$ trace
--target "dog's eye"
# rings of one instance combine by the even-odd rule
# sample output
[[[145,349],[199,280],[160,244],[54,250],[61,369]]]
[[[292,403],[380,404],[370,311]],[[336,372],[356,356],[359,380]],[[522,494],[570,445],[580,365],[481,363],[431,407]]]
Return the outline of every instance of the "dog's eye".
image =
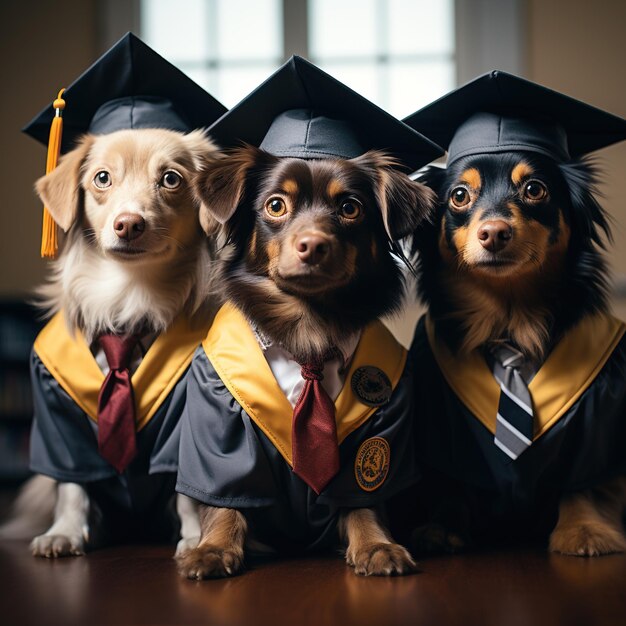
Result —
[[[112,183],[110,174],[107,171],[103,170],[98,172],[97,172],[93,180],[95,186],[102,189],[110,187]]]
[[[463,187],[458,187],[453,189],[450,195],[450,200],[453,206],[457,208],[463,208],[467,206],[470,202],[470,195],[467,189]]]
[[[268,200],[265,205],[265,209],[269,216],[274,217],[274,218],[281,217],[287,213],[287,208],[285,203],[283,199],[277,197],[273,197]]]
[[[342,201],[339,212],[341,216],[349,220],[353,220],[358,218],[362,212],[362,206],[360,202],[353,198]]]
[[[179,187],[182,182],[182,178],[177,172],[173,171],[166,171],[161,178],[160,185],[168,189],[175,189]]]
[[[524,196],[528,199],[533,201],[537,201],[542,200],[547,196],[547,190],[544,184],[537,180],[530,180],[525,184],[524,189]]]

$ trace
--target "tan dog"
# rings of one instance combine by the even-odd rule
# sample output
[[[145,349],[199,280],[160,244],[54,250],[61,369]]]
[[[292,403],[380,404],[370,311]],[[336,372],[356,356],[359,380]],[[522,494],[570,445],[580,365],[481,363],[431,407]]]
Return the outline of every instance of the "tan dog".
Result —
[[[50,282],[40,291],[50,312],[65,308],[69,324],[79,326],[89,340],[102,330],[117,331],[135,328],[147,322],[154,331],[163,331],[185,306],[194,311],[202,304],[207,292],[210,243],[203,242],[198,224],[198,206],[193,183],[195,176],[205,167],[216,151],[201,131],[197,131],[184,136],[168,130],[146,129],[118,132],[100,137],[88,136],[64,158],[58,168],[37,182],[37,191],[56,221],[68,235],[65,252],[55,265]]]
[[[201,130],[184,134],[162,129],[120,130],[104,136],[86,135],[74,150],[65,155],[58,167],[36,183],[37,191],[57,223],[67,234],[62,255],[54,264],[50,280],[39,291],[43,306],[49,315],[63,310],[66,323],[72,333],[77,329],[101,366],[94,340],[103,332],[142,335],[144,350],[149,349],[181,314],[206,330],[209,287],[213,243],[203,234],[199,220],[200,201],[195,192],[195,177],[209,166],[216,153],[215,147]],[[35,555],[50,557],[82,553],[89,535],[88,516],[91,503],[85,483],[59,482],[54,522],[48,531],[32,540],[32,550]],[[194,510],[180,500],[177,508],[182,513],[182,538],[200,535]],[[39,475],[29,487],[39,494],[56,486]],[[19,513],[23,518],[34,515],[34,502]],[[135,356],[130,372],[139,365]],[[143,402],[135,390],[136,405]],[[205,230],[211,230],[211,224],[203,223]],[[11,528],[20,526],[14,518]],[[155,374],[162,370],[159,362]],[[148,471],[146,466],[136,472]]]

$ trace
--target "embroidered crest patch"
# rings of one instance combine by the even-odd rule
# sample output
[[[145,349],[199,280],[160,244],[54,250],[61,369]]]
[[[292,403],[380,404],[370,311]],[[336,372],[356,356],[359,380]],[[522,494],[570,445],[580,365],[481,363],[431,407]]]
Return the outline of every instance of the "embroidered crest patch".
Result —
[[[382,406],[388,402],[392,393],[392,386],[390,381],[385,372],[378,368],[373,366],[364,366],[356,369],[352,376],[351,383],[353,392],[361,402],[368,406],[375,407]]]
[[[374,491],[382,485],[388,475],[390,460],[390,448],[388,443],[384,438],[378,437],[373,437],[363,442],[358,450],[355,461],[355,474],[356,480],[360,488],[366,491]]]

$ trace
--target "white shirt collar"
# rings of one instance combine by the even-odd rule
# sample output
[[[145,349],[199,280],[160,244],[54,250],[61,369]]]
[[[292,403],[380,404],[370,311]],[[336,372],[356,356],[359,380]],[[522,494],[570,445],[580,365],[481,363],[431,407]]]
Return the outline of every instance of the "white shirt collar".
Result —
[[[301,367],[294,359],[292,354],[266,336],[251,323],[252,329],[271,370],[279,386],[291,404],[295,406],[302,392],[305,382],[301,375]],[[348,368],[359,342],[361,335],[360,331],[343,340],[340,345],[336,347],[338,351],[337,357],[324,361],[324,377],[321,383],[331,399],[335,401],[343,387]]]

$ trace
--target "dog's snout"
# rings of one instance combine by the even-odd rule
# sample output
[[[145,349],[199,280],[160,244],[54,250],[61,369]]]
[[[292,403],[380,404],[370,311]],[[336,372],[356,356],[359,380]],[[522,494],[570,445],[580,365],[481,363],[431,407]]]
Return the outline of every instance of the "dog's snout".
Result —
[[[499,252],[507,246],[512,237],[512,229],[509,224],[502,220],[491,220],[483,223],[477,233],[478,239],[483,247],[493,253]]]
[[[331,244],[328,238],[321,234],[308,232],[297,237],[294,243],[297,255],[302,262],[311,265],[315,265],[319,264],[326,259],[330,252]]]
[[[114,231],[119,238],[129,241],[136,239],[142,235],[145,230],[145,221],[143,217],[135,213],[123,213],[118,215],[114,223]]]

